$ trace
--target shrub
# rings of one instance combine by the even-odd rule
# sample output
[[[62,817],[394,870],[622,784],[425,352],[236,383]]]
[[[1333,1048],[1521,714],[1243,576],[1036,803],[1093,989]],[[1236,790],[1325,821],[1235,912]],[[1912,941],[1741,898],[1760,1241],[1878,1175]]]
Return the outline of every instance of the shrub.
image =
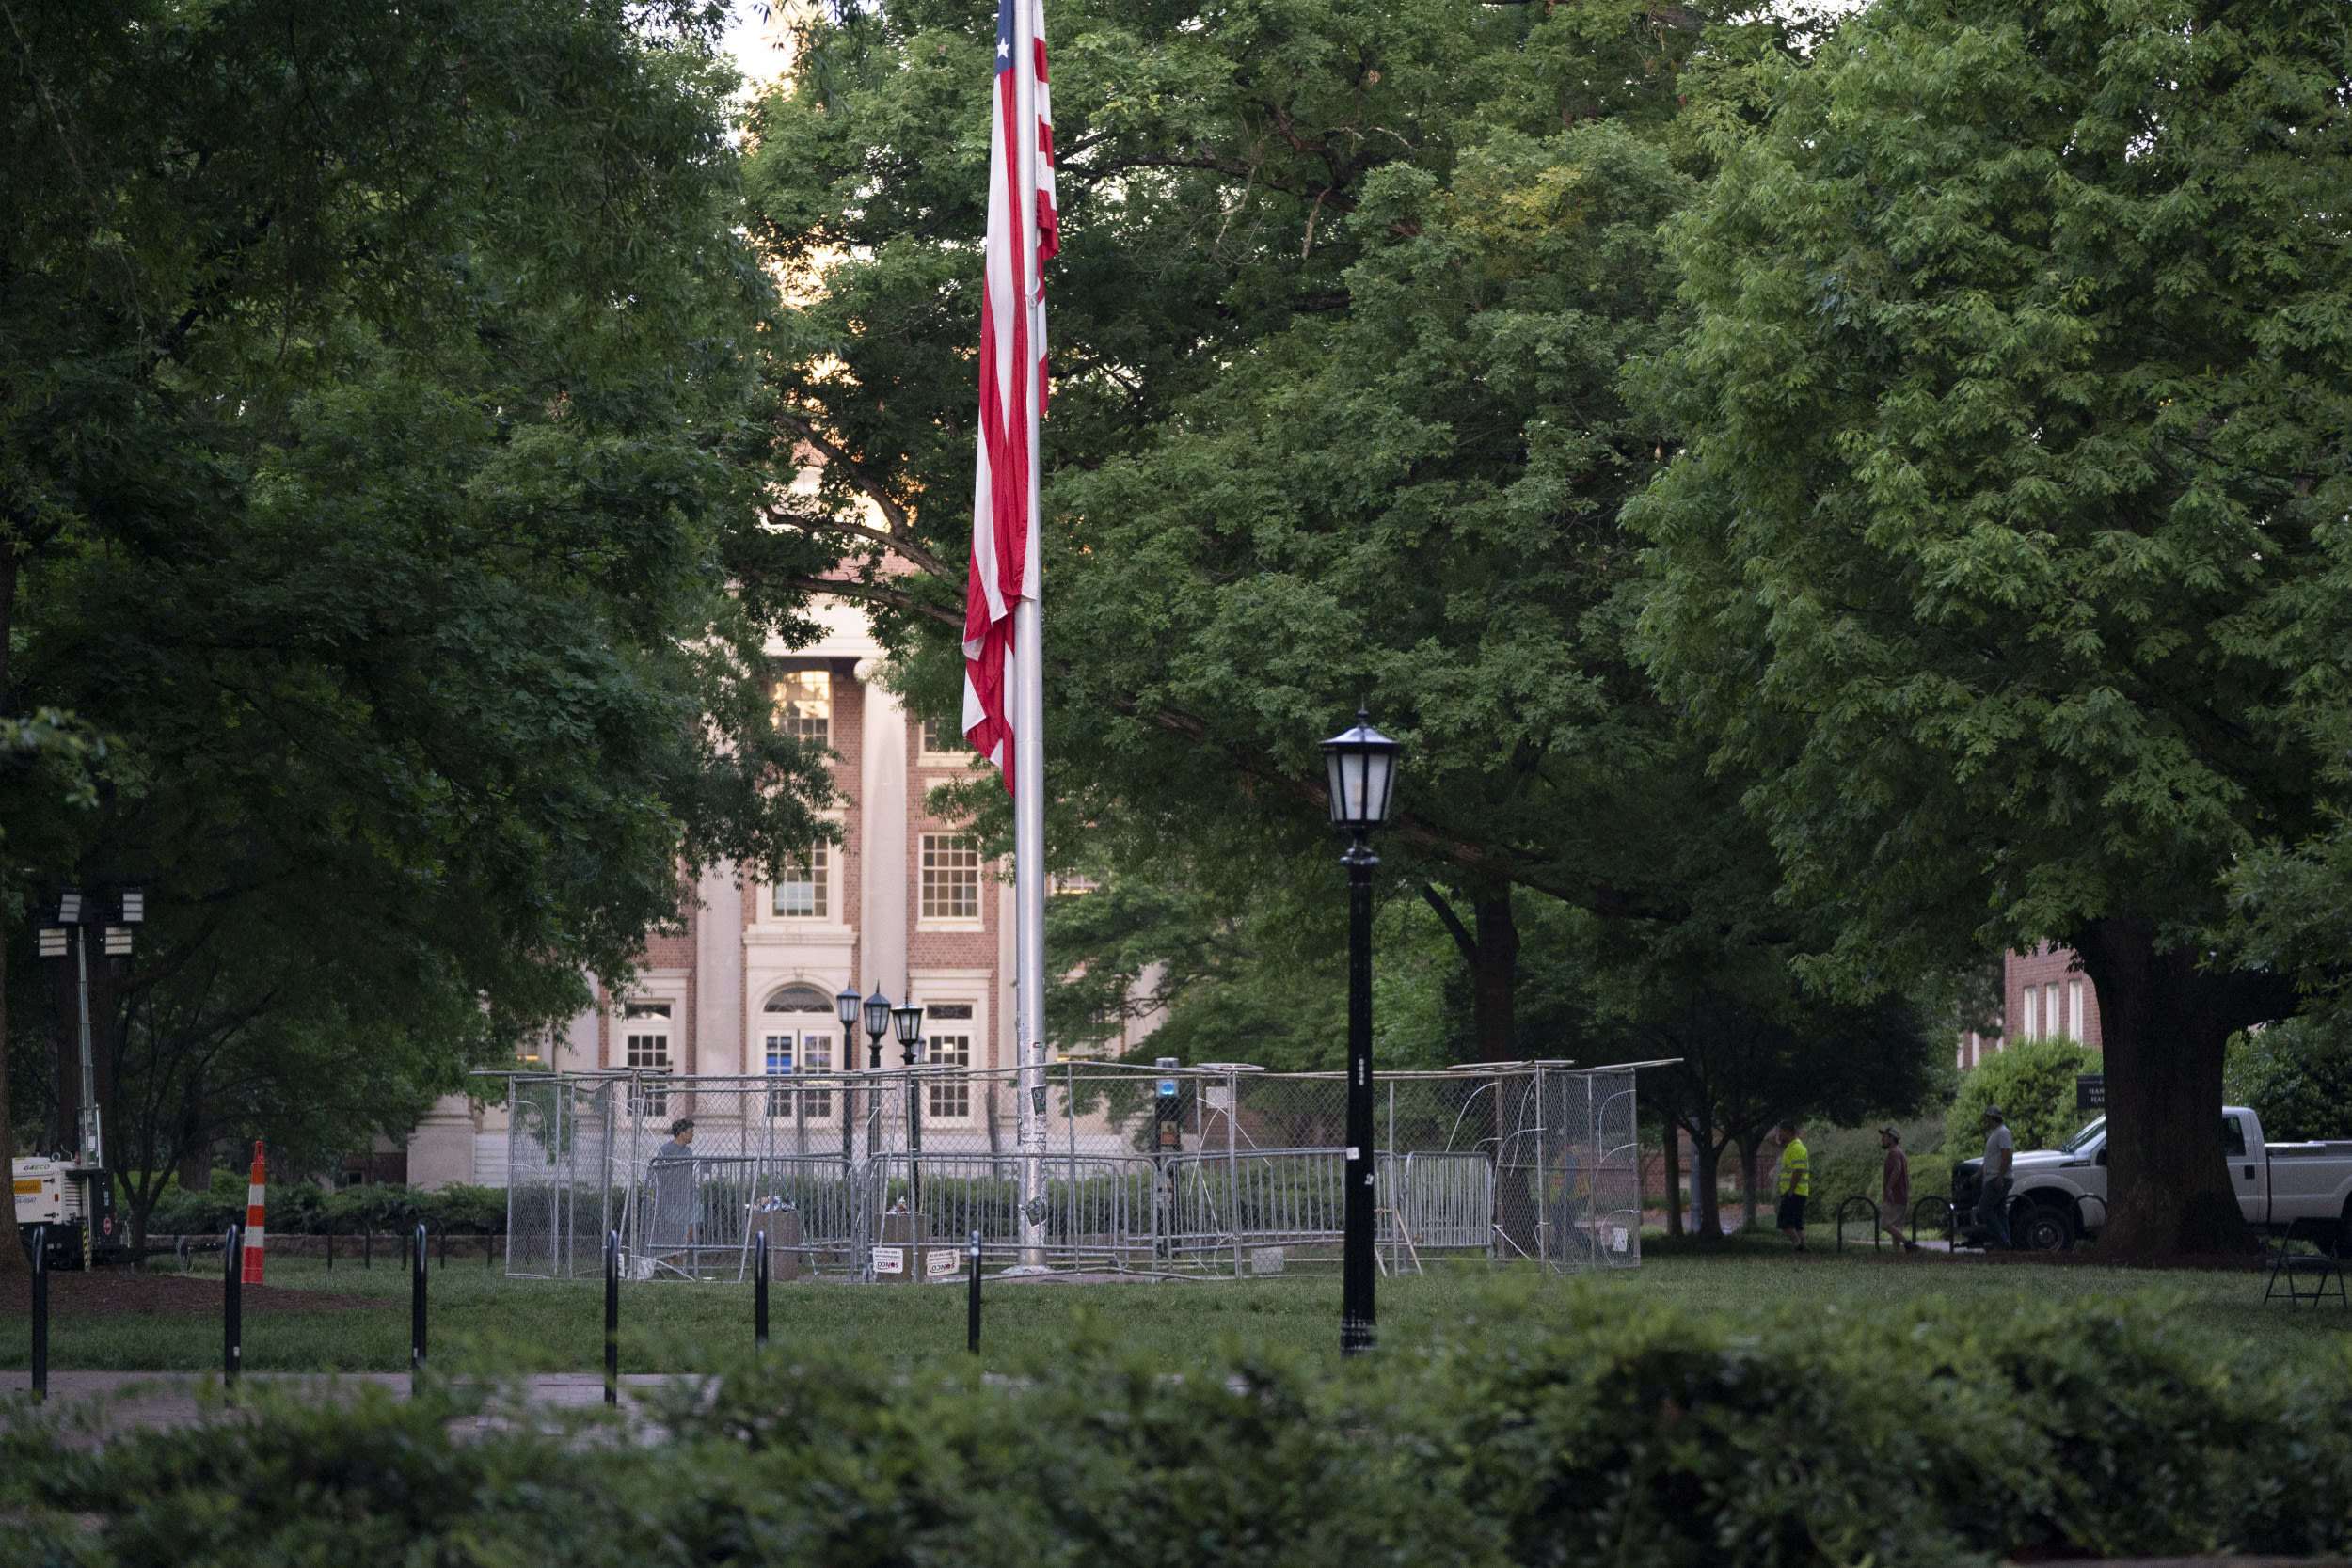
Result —
[[[2018,1150],[2052,1148],[2079,1130],[2088,1117],[2076,1110],[2076,1074],[2100,1071],[2101,1055],[2074,1042],[2058,1037],[2013,1041],[1964,1075],[1947,1119],[1943,1146],[1952,1160],[1964,1159],[1981,1151],[1985,1132],[1981,1115],[1988,1104],[2001,1104]],[[1914,1184],[1918,1187],[1918,1173],[1915,1164]]]
[[[506,1227],[507,1194],[501,1189],[457,1184],[433,1191],[382,1183],[330,1191],[308,1182],[266,1188],[267,1222],[270,1230],[287,1234],[354,1234],[363,1229],[404,1232],[421,1221],[436,1232],[467,1235],[503,1235]],[[245,1219],[248,1183],[240,1172],[215,1171],[209,1192],[192,1194],[173,1184],[158,1201],[148,1227],[151,1234],[213,1234]]]
[[[2229,1102],[2248,1105],[2255,1111],[2268,1138],[2279,1141],[2352,1138],[2352,1046],[2317,1020],[2297,1017],[2266,1029],[2233,1036],[2225,1070],[2225,1092]]]
[[[527,1420],[462,1421],[485,1395],[443,1388],[405,1405],[370,1387],[358,1402],[304,1409],[253,1389],[256,1419],[135,1438],[92,1452],[62,1444],[26,1414],[0,1438],[0,1561],[117,1564],[821,1562],[834,1568],[879,1564],[1380,1564],[1773,1568],[1867,1562],[1937,1565],[2128,1554],[2321,1553],[2352,1544],[2352,1346],[2334,1338],[2275,1367],[2201,1340],[2166,1301],[1956,1313],[1935,1303],[1859,1311],[1834,1304],[1706,1314],[1629,1304],[1607,1284],[1492,1296],[1464,1323],[1334,1368],[1230,1349],[1203,1371],[1171,1378],[1086,1338],[1038,1355],[1030,1377],[997,1383],[939,1370],[910,1378],[817,1356],[719,1360],[713,1379],[660,1396],[660,1443],[615,1441],[595,1417],[545,1411]]]

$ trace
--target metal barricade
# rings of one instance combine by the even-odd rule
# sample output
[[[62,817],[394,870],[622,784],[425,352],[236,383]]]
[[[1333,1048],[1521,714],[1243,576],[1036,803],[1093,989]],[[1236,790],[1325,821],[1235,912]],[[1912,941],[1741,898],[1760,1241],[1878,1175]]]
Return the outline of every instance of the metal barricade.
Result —
[[[565,1277],[599,1273],[604,1234],[621,1234],[624,1270],[634,1278],[733,1278],[741,1273],[757,1215],[771,1250],[810,1275],[875,1279],[875,1247],[981,1235],[987,1259],[1014,1260],[1025,1210],[1042,1226],[1050,1267],[1244,1274],[1271,1257],[1278,1266],[1336,1267],[1343,1228],[1345,1084],[1340,1074],[1279,1074],[1235,1063],[1161,1069],[1073,1060],[1048,1069],[1044,1154],[1025,1193],[1009,1070],[925,1067],[728,1078],[630,1072],[514,1074],[509,1098],[509,1274]],[[1641,1197],[1632,1067],[1588,1069],[1540,1061],[1382,1075],[1376,1086],[1375,1175],[1383,1268],[1438,1259],[1528,1259],[1553,1270],[1638,1265]],[[672,1127],[691,1118],[691,1139],[674,1141]]]

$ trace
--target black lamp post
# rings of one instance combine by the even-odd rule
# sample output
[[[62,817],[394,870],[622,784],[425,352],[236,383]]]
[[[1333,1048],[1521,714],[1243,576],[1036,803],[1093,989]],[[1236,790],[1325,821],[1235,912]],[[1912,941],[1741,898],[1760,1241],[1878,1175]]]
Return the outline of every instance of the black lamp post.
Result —
[[[1328,777],[1330,821],[1352,838],[1342,863],[1349,869],[1350,929],[1344,1228],[1341,1344],[1343,1354],[1356,1354],[1373,1346],[1375,1319],[1375,1188],[1374,1094],[1372,1081],[1372,986],[1371,970],[1372,874],[1378,862],[1369,847],[1369,833],[1388,820],[1402,747],[1370,726],[1368,712],[1359,706],[1359,725],[1322,743]]]
[[[910,1004],[892,1007],[890,1014],[893,1028],[902,1050],[902,1063],[906,1070],[906,1117],[909,1143],[910,1184],[910,1209],[915,1216],[923,1212],[920,1158],[922,1147],[919,1086],[914,1073],[924,1013],[920,1006]]]
[[[879,1069],[881,1062],[882,1040],[891,1028],[890,1018],[892,1004],[878,988],[862,1005],[864,1028],[869,1037],[869,1069]]]
[[[864,1000],[851,983],[835,995],[836,1016],[843,1029],[840,1065],[845,1073],[854,1068],[854,1040]],[[851,1179],[853,1164],[855,1102],[851,1081],[845,1078],[841,1086],[841,1139],[845,1183]]]

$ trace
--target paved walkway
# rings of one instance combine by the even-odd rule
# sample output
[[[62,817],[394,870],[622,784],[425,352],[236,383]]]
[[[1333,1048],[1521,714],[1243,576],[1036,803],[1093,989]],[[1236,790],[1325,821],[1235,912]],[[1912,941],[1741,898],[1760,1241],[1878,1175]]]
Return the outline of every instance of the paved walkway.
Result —
[[[213,1422],[246,1418],[250,1410],[224,1400],[217,1373],[51,1371],[46,1406],[29,1405],[29,1371],[0,1371],[0,1410],[12,1417],[36,1410],[63,1421],[64,1439],[77,1446],[92,1445],[136,1431],[172,1430]],[[354,1399],[366,1387],[380,1387],[401,1402],[411,1397],[407,1373],[246,1373],[239,1386],[315,1402]],[[549,1409],[591,1409],[603,1403],[602,1373],[541,1373],[516,1380],[530,1406]],[[671,1374],[626,1374],[621,1378],[623,1402],[631,1406],[631,1426],[643,1430],[648,1425],[633,1407],[645,1393],[670,1386],[678,1380]],[[499,1416],[479,1418],[484,1426],[498,1424]]]

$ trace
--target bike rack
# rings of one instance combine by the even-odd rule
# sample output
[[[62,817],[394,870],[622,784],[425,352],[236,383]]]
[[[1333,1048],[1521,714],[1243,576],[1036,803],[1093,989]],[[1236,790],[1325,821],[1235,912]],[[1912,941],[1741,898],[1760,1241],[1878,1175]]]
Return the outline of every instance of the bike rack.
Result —
[[[1920,1216],[1923,1211],[1929,1211],[1931,1205],[1939,1206],[1942,1212],[1942,1227],[1945,1231],[1948,1251],[1956,1247],[1957,1212],[1947,1197],[1931,1195],[1917,1199],[1913,1206],[1911,1213],[1911,1237],[1915,1242],[1923,1227]]]
[[[1836,1250],[1842,1255],[1845,1237],[1844,1229],[1849,1212],[1858,1205],[1867,1211],[1871,1224],[1871,1236],[1874,1252],[1883,1250],[1883,1227],[1879,1225],[1880,1211],[1876,1202],[1860,1194],[1854,1194],[1843,1200],[1836,1211]]]

